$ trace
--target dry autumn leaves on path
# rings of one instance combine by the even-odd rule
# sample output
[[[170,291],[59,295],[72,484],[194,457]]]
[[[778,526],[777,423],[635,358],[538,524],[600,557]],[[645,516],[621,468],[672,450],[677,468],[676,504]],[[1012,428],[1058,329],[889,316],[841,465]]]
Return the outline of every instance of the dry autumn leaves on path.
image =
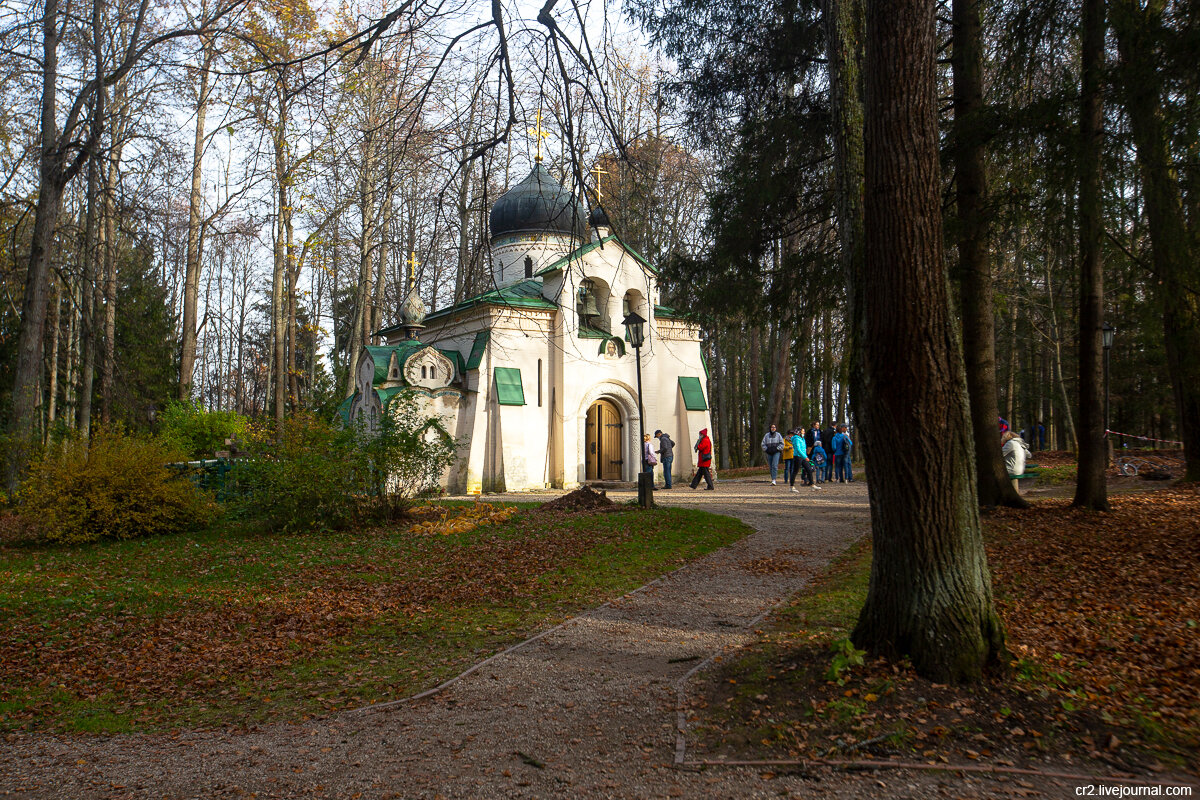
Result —
[[[692,722],[702,740],[696,757],[750,758],[889,757],[943,764],[985,760],[1003,765],[1044,766],[1046,762],[1102,769],[1200,768],[1200,537],[1200,488],[1175,488],[1111,496],[1112,512],[1096,513],[1071,508],[1068,500],[1044,499],[1025,510],[1000,510],[987,517],[986,536],[995,592],[1015,661],[1009,674],[972,688],[937,685],[919,678],[905,666],[867,659],[846,642],[865,593],[870,561],[868,546],[850,553],[791,606],[779,613],[760,644],[721,666],[695,694]]]
[[[428,507],[410,524],[392,529],[299,535],[256,535],[222,531],[66,548],[28,542],[9,532],[0,541],[0,728],[107,732],[197,725],[244,724],[272,718],[295,718],[412,694],[552,622],[638,586],[749,531],[739,522],[698,512],[664,508],[630,521],[631,510],[599,514],[526,511],[480,503]]]

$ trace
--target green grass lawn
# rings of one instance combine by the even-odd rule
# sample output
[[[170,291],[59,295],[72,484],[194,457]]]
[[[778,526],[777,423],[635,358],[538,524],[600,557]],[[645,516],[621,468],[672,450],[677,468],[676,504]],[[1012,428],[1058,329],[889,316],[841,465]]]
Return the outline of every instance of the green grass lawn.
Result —
[[[218,528],[195,534],[76,547],[49,546],[20,540],[0,543],[0,728],[106,732],[254,723],[279,718],[296,719],[416,693],[540,629],[622,593],[747,534],[750,528],[729,518],[684,509],[628,510],[592,515],[550,515],[523,508],[509,520],[450,535],[412,533],[410,527],[284,536]],[[471,506],[452,505],[452,515]]]

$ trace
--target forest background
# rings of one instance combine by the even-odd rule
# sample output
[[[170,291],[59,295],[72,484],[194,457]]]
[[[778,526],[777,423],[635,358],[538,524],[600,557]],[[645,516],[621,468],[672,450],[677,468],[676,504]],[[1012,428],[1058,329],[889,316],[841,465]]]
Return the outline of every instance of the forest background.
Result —
[[[488,290],[487,210],[531,166],[536,112],[546,121],[545,167],[591,202],[598,191],[619,235],[662,269],[666,302],[696,315],[703,333],[720,468],[756,463],[764,427],[849,418],[855,342],[845,270],[844,196],[839,199],[835,96],[828,70],[832,18],[854,3],[629,2],[623,10],[601,4],[354,4],[315,8],[303,0],[170,3],[46,0],[5,6],[0,17],[0,403],[13,470],[29,434],[42,443],[118,421],[131,430],[153,430],[162,411],[175,400],[277,421],[306,410],[328,418],[350,389],[353,359],[396,314],[411,279],[432,311]],[[1081,346],[1098,333],[1092,316],[1081,339],[1081,298],[1090,290],[1082,231],[1098,219],[1103,321],[1113,325],[1110,428],[1157,439],[1181,440],[1199,412],[1186,391],[1187,359],[1168,358],[1171,319],[1196,327],[1197,256],[1200,15],[1194,2],[1102,3],[1101,56],[1093,91],[1102,133],[1094,150],[1084,145],[1084,3],[1028,0],[977,4],[981,98],[967,117],[949,58],[938,64],[946,254],[956,301],[968,323],[982,316],[961,295],[972,270],[987,270],[996,408],[1017,430],[1044,421],[1050,448],[1075,449],[1080,438]],[[983,200],[963,215],[963,142],[982,152]],[[959,53],[963,15],[947,3],[938,17],[939,52]],[[962,241],[984,222],[982,267],[963,268]],[[1093,207],[1081,176],[1100,176]]]

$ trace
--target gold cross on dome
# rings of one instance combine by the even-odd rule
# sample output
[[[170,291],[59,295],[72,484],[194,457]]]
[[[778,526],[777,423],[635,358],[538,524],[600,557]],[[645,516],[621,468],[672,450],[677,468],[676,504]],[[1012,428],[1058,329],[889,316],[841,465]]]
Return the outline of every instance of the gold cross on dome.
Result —
[[[602,169],[598,162],[591,172],[596,173],[596,191],[597,203],[600,203],[602,199],[601,182],[601,176],[609,173]]]
[[[542,115],[540,107],[536,112],[535,123],[535,127],[528,129],[528,132],[534,136],[536,145],[536,150],[535,161],[539,163],[542,159],[542,140],[548,137],[548,133],[541,127]]]
[[[410,266],[409,279],[409,289],[412,289],[415,282],[415,275],[416,267],[420,265],[415,256],[415,251],[412,251],[409,258],[406,263]]]

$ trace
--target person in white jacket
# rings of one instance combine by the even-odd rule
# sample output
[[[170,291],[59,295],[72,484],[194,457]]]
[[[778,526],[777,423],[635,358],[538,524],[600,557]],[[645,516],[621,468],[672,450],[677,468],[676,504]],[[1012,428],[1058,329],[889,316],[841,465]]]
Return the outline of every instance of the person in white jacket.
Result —
[[[1024,475],[1026,462],[1031,453],[1027,445],[1019,435],[1010,430],[1002,435],[1001,442],[1006,471],[1012,480],[1014,489],[1018,489],[1018,480],[1013,476]]]

